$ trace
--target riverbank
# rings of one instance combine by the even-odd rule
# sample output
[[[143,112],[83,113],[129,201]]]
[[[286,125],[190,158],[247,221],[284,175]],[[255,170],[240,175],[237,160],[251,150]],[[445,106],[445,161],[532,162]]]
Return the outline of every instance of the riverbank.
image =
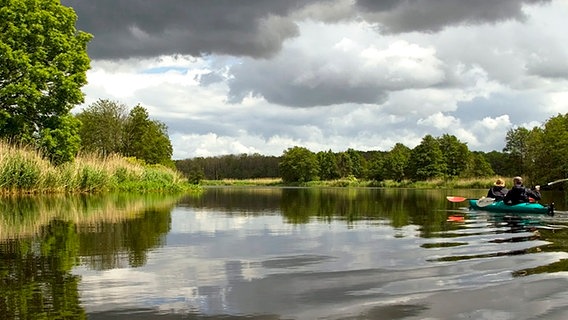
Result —
[[[387,180],[382,181],[360,180],[353,178],[349,178],[325,181],[312,181],[303,183],[289,184],[284,184],[281,178],[246,179],[240,180],[233,179],[211,180],[202,180],[199,185],[206,186],[290,186],[313,187],[367,187],[390,188],[407,188],[430,189],[478,189],[489,188],[495,181],[497,177],[487,177],[485,178],[452,179],[450,180],[438,179],[426,181],[415,181],[405,180],[401,181]],[[510,179],[505,178],[508,182]]]
[[[13,194],[41,194],[64,193],[91,193],[117,191],[138,192],[179,192],[192,189],[198,189],[198,186],[190,185],[184,177],[176,170],[160,165],[147,165],[133,158],[127,158],[115,155],[106,157],[101,157],[94,155],[80,155],[72,162],[58,166],[54,166],[38,152],[24,147],[15,147],[0,141],[0,194],[4,195]]]

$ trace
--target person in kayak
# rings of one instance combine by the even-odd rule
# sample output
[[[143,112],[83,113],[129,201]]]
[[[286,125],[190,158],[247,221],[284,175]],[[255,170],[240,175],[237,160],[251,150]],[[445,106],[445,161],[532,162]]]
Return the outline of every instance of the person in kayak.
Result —
[[[502,178],[498,178],[492,187],[489,189],[486,197],[495,199],[495,201],[503,200],[503,199],[506,195],[508,191],[508,190],[505,186],[505,182]]]
[[[526,188],[523,184],[522,178],[518,176],[513,178],[513,187],[508,191],[503,200],[506,204],[510,205],[514,205],[519,203],[530,202],[531,198],[537,201],[541,199],[540,186],[536,186],[534,190],[529,188]]]

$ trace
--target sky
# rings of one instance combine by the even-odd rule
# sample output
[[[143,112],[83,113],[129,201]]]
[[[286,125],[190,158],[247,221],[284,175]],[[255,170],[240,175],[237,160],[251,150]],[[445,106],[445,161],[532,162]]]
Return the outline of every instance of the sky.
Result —
[[[85,102],[72,111],[77,112],[102,98],[132,107],[139,104],[147,109],[151,118],[167,125],[175,159],[241,154],[282,155],[288,148],[299,146],[314,151],[378,150],[389,151],[397,142],[413,148],[428,134],[437,137],[446,134],[454,135],[473,151],[502,151],[507,131],[515,128],[541,126],[550,118],[568,111],[568,0],[188,0],[61,0],[62,4],[72,7],[78,15],[76,28],[94,35],[88,47],[92,67],[87,74],[88,84],[83,87]]]

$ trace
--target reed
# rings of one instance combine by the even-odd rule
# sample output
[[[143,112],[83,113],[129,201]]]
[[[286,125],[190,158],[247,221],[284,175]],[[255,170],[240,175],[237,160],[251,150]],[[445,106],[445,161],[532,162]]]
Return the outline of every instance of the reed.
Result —
[[[183,191],[191,187],[179,172],[170,168],[160,165],[147,165],[133,158],[129,158],[113,155],[104,157],[94,154],[81,154],[73,162],[55,167],[38,152],[30,148],[11,145],[5,142],[0,142],[0,194],[72,193],[91,193],[111,191],[135,191],[139,192],[152,191]]]

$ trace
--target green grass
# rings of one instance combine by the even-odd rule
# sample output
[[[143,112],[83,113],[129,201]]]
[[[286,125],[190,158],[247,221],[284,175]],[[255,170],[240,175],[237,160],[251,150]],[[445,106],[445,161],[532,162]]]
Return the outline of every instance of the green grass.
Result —
[[[292,186],[315,187],[367,187],[390,188],[406,188],[429,189],[481,189],[488,188],[492,186],[497,177],[473,178],[436,179],[425,181],[418,181],[404,180],[400,181],[388,180],[379,181],[369,180],[360,180],[353,177],[333,180],[313,181],[303,183],[287,184],[283,183],[281,179],[275,178],[235,180],[236,179],[213,180],[202,180],[200,185],[211,186]],[[509,182],[511,179],[504,178]]]
[[[133,158],[128,158],[117,156],[100,157],[95,155],[80,155],[73,162],[55,167],[39,153],[29,148],[23,147],[17,147],[0,141],[0,194],[82,193],[92,193],[114,191],[134,191],[138,192],[157,191],[181,191],[198,188],[189,184],[185,178],[176,170],[160,165],[147,165]]]
[[[282,179],[278,178],[261,178],[257,179],[241,179],[243,180],[235,179],[209,180],[203,180],[199,183],[202,185],[209,186],[284,186]]]

